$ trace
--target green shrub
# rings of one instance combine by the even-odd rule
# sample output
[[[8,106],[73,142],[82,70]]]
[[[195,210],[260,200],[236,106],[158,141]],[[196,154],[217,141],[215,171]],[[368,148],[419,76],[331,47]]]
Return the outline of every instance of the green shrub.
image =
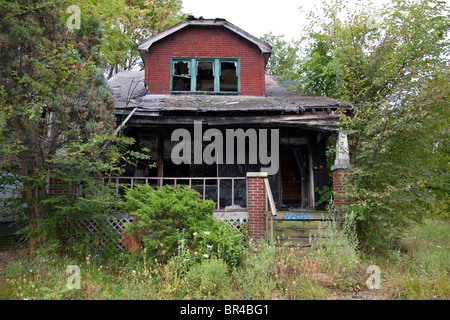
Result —
[[[214,256],[224,260],[230,268],[235,268],[240,266],[244,252],[245,247],[244,247],[242,234],[226,222],[219,221],[215,221],[209,230],[194,234],[193,244],[200,256],[207,258]]]
[[[181,233],[187,245],[191,244],[194,237],[194,233],[204,232],[206,230],[211,230],[215,220],[212,214],[215,204],[213,201],[200,199],[197,191],[184,187],[175,187],[167,186],[155,189],[148,185],[138,185],[132,190],[128,190],[126,194],[126,211],[137,218],[135,223],[130,223],[125,226],[127,230],[136,236],[141,235],[143,230],[149,233],[149,237],[143,237],[143,245],[146,249],[148,254],[162,261],[166,261],[176,254]]]
[[[225,296],[231,286],[231,278],[229,274],[227,264],[222,259],[212,258],[211,259],[207,259],[200,263],[194,265],[187,273],[184,280],[186,287],[185,289],[186,297],[194,299],[221,299]]]

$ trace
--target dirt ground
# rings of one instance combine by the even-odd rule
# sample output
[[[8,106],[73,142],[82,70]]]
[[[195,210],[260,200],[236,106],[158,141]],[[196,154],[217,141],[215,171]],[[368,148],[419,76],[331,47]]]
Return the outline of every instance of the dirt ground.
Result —
[[[18,242],[16,240],[9,238],[5,238],[0,240],[0,268],[3,268],[21,259],[25,256],[27,252],[27,248],[26,244]]]

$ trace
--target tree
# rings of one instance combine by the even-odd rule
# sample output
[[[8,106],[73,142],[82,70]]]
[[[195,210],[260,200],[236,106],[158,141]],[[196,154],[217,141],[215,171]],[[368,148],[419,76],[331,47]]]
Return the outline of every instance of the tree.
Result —
[[[290,42],[285,40],[283,35],[276,35],[271,32],[264,35],[261,40],[272,46],[272,51],[271,56],[267,64],[266,69],[266,74],[275,75],[279,75],[288,76],[289,72],[297,68],[298,64],[298,43],[292,39]]]
[[[379,249],[395,246],[409,218],[420,222],[426,216],[435,216],[448,210],[447,198],[449,193],[448,172],[449,155],[448,142],[449,94],[448,78],[449,28],[448,8],[440,1],[415,1],[395,0],[379,8],[361,1],[354,9],[346,8],[343,1],[338,0],[323,4],[322,16],[309,15],[311,22],[306,31],[307,47],[300,66],[291,77],[297,81],[302,90],[314,94],[324,94],[352,104],[352,117],[343,118],[339,126],[349,134],[353,167],[349,172],[348,194],[353,198],[353,204],[346,209],[355,212],[359,221],[359,234],[367,249]]]
[[[120,71],[125,70],[130,70],[142,66],[142,62],[137,47],[142,41],[162,31],[185,18],[185,14],[181,14],[182,0],[136,0],[132,1],[128,0],[111,0],[105,1],[83,0],[73,3],[79,6],[82,14],[86,13],[91,14],[101,21],[104,32],[104,40],[101,46],[101,54],[103,58],[103,67],[109,78]]]
[[[5,173],[2,177],[10,181],[11,177],[20,183],[21,203],[26,204],[24,215],[28,221],[28,232],[32,253],[36,248],[36,242],[48,240],[52,232],[63,227],[64,221],[56,219],[59,207],[53,204],[63,205],[67,201],[71,201],[72,192],[63,197],[49,194],[48,181],[65,175],[68,188],[71,182],[86,182],[87,176],[74,181],[74,174],[79,173],[80,165],[84,166],[86,174],[97,172],[97,174],[115,169],[104,164],[117,156],[112,146],[102,154],[95,153],[94,146],[98,148],[106,138],[111,138],[109,133],[114,125],[113,106],[112,96],[99,67],[99,53],[102,36],[98,19],[91,15],[83,15],[80,29],[72,31],[66,28],[66,24],[68,3],[59,1],[16,1],[14,2],[2,2],[0,6],[0,26],[1,34],[0,55],[2,63],[0,69],[1,86],[0,91],[0,172]],[[43,232],[39,220],[53,223],[51,231]],[[81,154],[85,162],[68,163]],[[56,231],[56,236],[62,238],[63,232]],[[89,145],[89,153],[82,149]],[[70,187],[75,192],[73,183]]]

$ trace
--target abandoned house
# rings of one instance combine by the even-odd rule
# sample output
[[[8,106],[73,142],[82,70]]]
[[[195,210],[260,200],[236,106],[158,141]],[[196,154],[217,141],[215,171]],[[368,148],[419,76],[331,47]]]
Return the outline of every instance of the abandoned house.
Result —
[[[272,53],[270,46],[224,19],[189,18],[142,42],[138,48],[145,66],[144,71],[123,71],[108,81],[116,100],[115,112],[118,126],[123,127],[127,135],[136,138],[136,149],[149,148],[152,160],[130,169],[116,181],[129,184],[146,183],[154,185],[188,185],[198,191],[203,198],[215,200],[218,213],[246,212],[246,219],[257,221],[250,233],[258,238],[266,225],[261,213],[254,211],[254,206],[266,208],[267,192],[271,192],[270,203],[276,210],[295,208],[299,211],[324,208],[316,205],[319,195],[318,190],[330,185],[326,154],[327,140],[338,133],[336,123],[340,112],[349,110],[349,106],[327,97],[302,95],[287,89],[289,84],[279,82],[275,76],[265,75],[265,67]],[[334,168],[337,172],[349,165],[346,155],[337,156]],[[255,196],[262,190],[265,194],[262,199]],[[256,212],[259,218],[252,218]]]

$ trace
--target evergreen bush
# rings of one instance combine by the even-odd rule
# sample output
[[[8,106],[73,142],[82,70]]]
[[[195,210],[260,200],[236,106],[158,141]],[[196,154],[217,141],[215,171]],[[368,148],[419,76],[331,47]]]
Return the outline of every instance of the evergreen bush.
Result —
[[[214,222],[214,218],[212,214],[215,204],[212,200],[200,200],[198,192],[187,187],[175,187],[167,186],[155,189],[148,185],[138,185],[132,190],[128,190],[126,194],[126,211],[135,217],[137,222],[128,224],[125,227],[127,231],[136,236],[146,231],[149,236],[143,238],[143,245],[149,255],[153,256],[161,261],[166,261],[177,253],[178,243],[181,234],[186,241],[187,245],[191,244],[195,233],[203,232],[211,229]]]

